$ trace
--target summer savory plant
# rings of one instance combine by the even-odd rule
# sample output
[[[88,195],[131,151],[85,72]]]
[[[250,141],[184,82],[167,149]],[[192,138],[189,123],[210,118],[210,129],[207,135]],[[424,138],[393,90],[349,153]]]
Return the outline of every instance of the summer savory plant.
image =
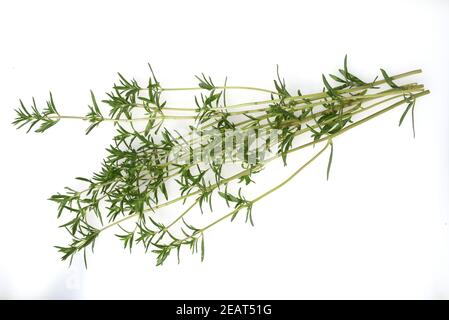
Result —
[[[100,169],[90,177],[77,177],[86,186],[80,190],[67,187],[64,192],[52,195],[49,199],[57,204],[57,218],[63,220],[61,227],[65,228],[71,240],[66,246],[58,246],[62,259],[71,261],[77,253],[83,253],[85,262],[87,249],[92,249],[99,236],[109,229],[115,228],[117,237],[127,249],[140,244],[147,251],[156,254],[156,265],[162,265],[170,254],[177,256],[178,262],[184,248],[204,258],[205,235],[221,222],[241,219],[253,226],[253,212],[258,202],[285,185],[325,152],[328,158],[327,173],[329,177],[334,149],[335,138],[395,108],[404,107],[399,126],[410,113],[414,135],[414,114],[416,100],[430,92],[422,85],[412,82],[400,83],[405,79],[422,72],[417,70],[390,76],[380,68],[380,76],[368,81],[349,72],[346,56],[344,64],[337,74],[322,75],[323,89],[317,93],[302,94],[300,90],[292,93],[278,73],[272,89],[228,85],[226,79],[219,85],[204,73],[196,77],[197,86],[184,88],[168,88],[159,82],[150,66],[150,76],[145,84],[118,74],[118,82],[101,102],[91,91],[91,102],[85,115],[64,115],[59,112],[51,93],[45,107],[39,108],[33,98],[30,108],[21,101],[13,125],[40,133],[65,120],[76,119],[87,123],[86,135],[103,123],[113,123],[116,131]],[[255,182],[255,176],[275,160],[296,167],[289,177],[261,194],[249,198],[245,193]],[[193,92],[191,106],[172,106],[166,102],[164,92]],[[236,91],[245,92],[253,91],[265,95],[264,99],[229,104],[229,95]],[[288,161],[290,154],[314,146],[317,153],[300,165]],[[177,204],[181,209],[175,218],[168,221],[160,209]],[[194,225],[189,221],[194,211],[209,216],[209,223]],[[220,201],[227,204],[229,212],[218,213],[213,204]]]

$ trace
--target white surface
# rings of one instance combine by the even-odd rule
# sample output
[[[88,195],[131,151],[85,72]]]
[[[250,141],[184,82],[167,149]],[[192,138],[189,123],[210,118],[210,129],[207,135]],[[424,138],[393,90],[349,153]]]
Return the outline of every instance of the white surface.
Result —
[[[448,178],[449,96],[449,1],[222,1],[43,1],[5,1],[0,4],[0,86],[2,94],[0,124],[2,144],[0,191],[0,297],[9,298],[375,298],[449,298]],[[205,263],[187,255],[180,266],[171,258],[161,269],[154,266],[154,258],[137,251],[131,256],[111,234],[99,240],[87,272],[78,262],[69,270],[52,246],[68,239],[57,228],[55,206],[44,199],[68,185],[74,185],[74,176],[85,176],[97,169],[113,132],[111,127],[103,126],[86,138],[83,124],[68,122],[49,130],[45,135],[29,134],[14,129],[11,124],[20,97],[29,102],[32,95],[42,103],[51,89],[61,112],[69,114],[85,113],[91,88],[101,96],[116,79],[117,70],[142,81],[148,74],[146,63],[151,61],[161,81],[168,86],[194,84],[193,75],[202,72],[221,78],[228,74],[231,83],[270,86],[277,63],[291,88],[299,85],[306,92],[320,90],[320,74],[334,72],[347,52],[353,70],[370,78],[383,66],[392,74],[422,67],[424,73],[416,78],[433,92],[417,103],[417,138],[413,140],[409,121],[398,130],[399,109],[337,139],[331,181],[325,182],[326,159],[322,158],[285,188],[254,207],[255,229],[241,223],[225,223],[207,234]],[[276,166],[262,174],[268,183],[285,173],[283,168]]]

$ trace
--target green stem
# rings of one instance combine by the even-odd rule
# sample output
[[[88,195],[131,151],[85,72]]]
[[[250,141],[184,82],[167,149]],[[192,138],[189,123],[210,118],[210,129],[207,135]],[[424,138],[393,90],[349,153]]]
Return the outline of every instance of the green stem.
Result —
[[[115,122],[125,122],[144,121],[148,121],[154,119],[160,119],[183,120],[187,120],[187,119],[191,120],[196,119],[196,116],[192,116],[172,115],[165,115],[163,116],[146,117],[132,118],[131,119],[123,118],[116,119],[110,118],[104,118],[100,121]],[[88,117],[79,116],[63,115],[51,115],[47,117],[50,119],[71,119],[78,120],[89,121]]]
[[[214,89],[226,90],[230,89],[243,90],[258,91],[273,94],[277,94],[277,92],[271,90],[260,88],[248,86],[215,86]],[[190,91],[201,90],[205,90],[204,88],[198,87],[182,87],[180,88],[162,88],[159,90],[164,91]],[[149,90],[146,88],[142,89],[145,90]]]

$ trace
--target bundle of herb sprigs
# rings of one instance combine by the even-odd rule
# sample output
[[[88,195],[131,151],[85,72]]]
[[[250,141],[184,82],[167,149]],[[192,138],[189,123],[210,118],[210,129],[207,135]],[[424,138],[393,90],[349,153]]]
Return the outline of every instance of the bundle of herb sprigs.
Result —
[[[273,90],[249,87],[222,85],[218,87],[209,76],[197,77],[199,85],[192,88],[164,88],[152,72],[147,84],[142,85],[119,74],[119,82],[102,102],[109,108],[107,117],[99,107],[96,97],[91,93],[92,102],[85,116],[65,116],[58,112],[51,94],[46,107],[39,111],[34,100],[29,109],[21,101],[14,124],[19,127],[37,128],[35,132],[43,132],[64,119],[78,119],[88,123],[87,134],[103,122],[111,122],[118,128],[99,171],[90,178],[76,178],[86,183],[86,187],[80,191],[69,188],[62,194],[54,194],[50,199],[59,205],[57,218],[65,219],[63,226],[73,239],[67,247],[57,247],[62,254],[62,259],[71,261],[76,253],[83,252],[86,261],[86,250],[94,247],[95,241],[106,230],[116,226],[119,239],[130,249],[137,244],[156,254],[157,265],[161,265],[171,253],[176,253],[179,259],[181,249],[185,247],[204,258],[204,234],[221,222],[242,216],[244,221],[253,224],[252,210],[256,203],[284,185],[327,150],[329,155],[328,176],[336,137],[386,112],[401,106],[405,108],[398,125],[410,112],[413,125],[416,99],[429,93],[422,85],[414,83],[401,84],[397,81],[422,72],[417,70],[391,76],[381,69],[381,77],[367,83],[348,71],[347,58],[338,75],[322,76],[324,87],[322,92],[311,94],[292,93],[288,91],[284,80],[277,75]],[[247,198],[242,190],[254,183],[254,176],[273,160],[280,159],[286,166],[289,153],[322,144],[315,155],[300,166],[284,181],[256,197]],[[212,202],[219,199],[226,202],[230,211],[217,217],[215,212],[213,222],[193,227],[189,222],[189,214],[195,211],[213,210]],[[171,107],[164,100],[164,92],[179,90],[197,93],[190,108]],[[267,95],[265,100],[229,105],[226,101],[227,94],[236,90],[257,91]],[[231,150],[225,148],[206,158],[198,156],[202,150],[223,145],[233,133],[238,133],[233,137],[244,137],[237,143],[232,139]],[[167,222],[158,210],[176,203],[184,204],[178,216]],[[170,129],[165,125],[172,120],[181,120],[186,132]],[[268,130],[277,136],[258,134]],[[136,123],[145,123],[138,129]],[[178,152],[173,156],[175,148]]]

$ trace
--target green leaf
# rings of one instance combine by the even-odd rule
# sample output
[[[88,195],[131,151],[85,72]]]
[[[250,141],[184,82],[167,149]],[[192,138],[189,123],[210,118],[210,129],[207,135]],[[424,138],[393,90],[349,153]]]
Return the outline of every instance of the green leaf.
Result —
[[[94,94],[92,90],[90,90],[91,97],[94,109],[95,110],[97,114],[101,115],[101,112],[99,108]]]
[[[342,83],[346,83],[346,81],[332,74],[329,74],[329,75],[334,81]]]
[[[327,180],[329,180],[329,176],[332,162],[333,158],[333,153],[334,147],[333,149],[333,144],[332,139],[330,142],[329,140],[330,146],[331,148],[328,162],[327,171]]]
[[[88,135],[92,130],[98,126],[100,122],[95,122],[97,123],[94,123],[90,125],[89,126],[86,130],[85,134]]]
[[[44,132],[56,124],[59,120],[60,119],[55,120],[49,119],[43,119],[41,124],[38,129],[35,130],[36,133],[42,133]]]
[[[122,235],[116,235],[118,238],[124,242],[124,248],[125,250],[128,246],[131,253],[134,239],[134,232],[128,232],[120,227],[126,234]]]
[[[207,78],[206,77],[203,72],[202,74],[202,78],[198,77],[200,76],[195,76],[199,81],[199,82],[198,86],[203,89],[211,91],[211,90],[215,89],[215,85],[214,85],[212,80],[211,77]]]
[[[224,198],[228,203],[228,201],[231,202],[239,202],[240,200],[240,199],[236,197],[229,193],[225,193],[220,191],[218,192],[220,196]]]
[[[394,83],[392,78],[388,75],[384,69],[380,69],[383,76],[386,82],[390,87],[395,89],[399,89],[400,87]]]
[[[201,260],[203,263],[204,259],[205,251],[204,236],[204,233],[202,233],[201,240]]]
[[[326,78],[323,73],[322,78],[323,82],[327,90],[327,92],[329,96],[338,100],[340,100],[340,96],[339,96],[328,82]]]
[[[400,118],[399,125],[400,126],[401,126],[407,114],[412,107],[413,107],[414,103],[415,102],[410,102],[407,106]]]
[[[344,60],[344,74],[345,78],[349,79],[348,78],[349,72],[348,73],[347,59],[347,55],[346,53]]]
[[[291,96],[286,87],[285,80],[283,79],[281,79],[279,72],[279,65],[276,65],[276,68],[277,80],[274,80],[275,89],[276,89],[278,95],[282,98],[286,98]]]

